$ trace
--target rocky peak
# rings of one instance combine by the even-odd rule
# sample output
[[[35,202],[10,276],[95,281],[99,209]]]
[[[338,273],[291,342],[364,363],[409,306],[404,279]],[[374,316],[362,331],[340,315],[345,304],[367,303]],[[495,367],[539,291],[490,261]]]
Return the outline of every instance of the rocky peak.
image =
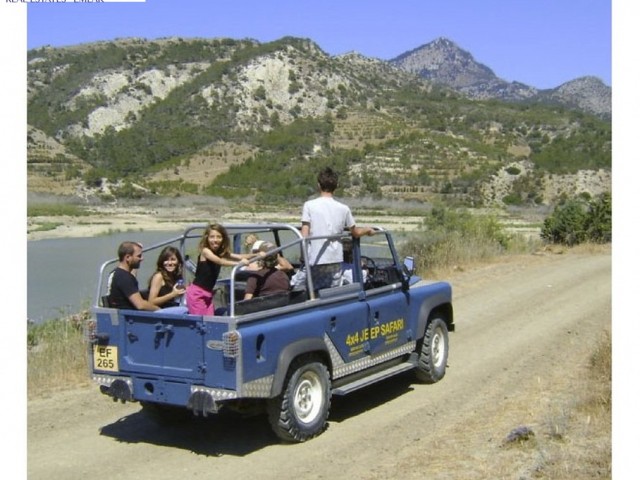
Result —
[[[400,69],[420,76],[434,83],[444,85],[457,91],[472,99],[496,99],[504,101],[528,101],[551,102],[578,109],[606,118],[611,117],[611,88],[595,77],[584,77],[573,80],[553,89],[540,90],[517,81],[508,82],[496,76],[490,68],[476,61],[470,53],[449,40],[442,37],[401,55],[389,61],[390,64]]]
[[[405,53],[391,60],[390,63],[403,70],[415,73],[428,80],[447,85],[453,88],[460,88],[467,87],[480,82],[489,82],[498,79],[491,69],[475,61],[472,55],[459,47],[453,42],[444,38],[438,38],[432,42]]]

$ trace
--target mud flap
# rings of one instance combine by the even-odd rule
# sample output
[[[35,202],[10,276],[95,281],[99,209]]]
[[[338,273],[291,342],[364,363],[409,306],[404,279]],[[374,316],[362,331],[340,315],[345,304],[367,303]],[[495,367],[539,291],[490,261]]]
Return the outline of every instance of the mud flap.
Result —
[[[124,380],[118,379],[113,381],[109,387],[101,387],[101,392],[107,395],[112,397],[114,401],[121,400],[123,403],[127,401],[133,401],[133,396],[130,388],[128,384]]]
[[[188,409],[191,409],[194,415],[200,415],[207,417],[209,413],[215,413],[219,410],[218,406],[215,402],[212,397],[208,392],[202,391],[197,391],[192,394],[189,399],[187,406]]]

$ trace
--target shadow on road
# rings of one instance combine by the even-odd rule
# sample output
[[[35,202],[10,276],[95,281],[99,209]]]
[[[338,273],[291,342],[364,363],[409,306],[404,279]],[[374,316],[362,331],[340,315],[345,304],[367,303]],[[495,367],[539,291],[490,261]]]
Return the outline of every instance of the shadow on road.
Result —
[[[122,418],[116,422],[102,427],[100,433],[126,443],[142,443],[179,448],[201,455],[214,456],[228,455],[243,456],[273,444],[277,444],[278,440],[272,432],[265,415],[246,417],[230,412],[224,412],[206,417],[189,416],[179,421],[168,420],[162,421],[144,411],[140,411]]]
[[[187,450],[199,455],[214,456],[230,455],[243,456],[280,442],[271,429],[266,414],[247,416],[232,412],[222,411],[218,414],[202,417],[186,415],[179,419],[171,418],[162,419],[143,410],[141,410],[101,428],[100,434],[125,443],[143,443]],[[373,409],[393,408],[384,404],[412,390],[413,375],[400,375],[343,397],[333,396],[329,422],[329,430],[322,435],[331,435],[331,423],[341,423]]]
[[[370,386],[356,391],[346,396],[336,396],[332,397],[332,404],[329,422],[341,422],[362,414],[372,409],[379,409],[392,408],[391,405],[384,405],[414,389],[412,385],[415,381],[415,376],[411,371],[406,373],[393,377]]]

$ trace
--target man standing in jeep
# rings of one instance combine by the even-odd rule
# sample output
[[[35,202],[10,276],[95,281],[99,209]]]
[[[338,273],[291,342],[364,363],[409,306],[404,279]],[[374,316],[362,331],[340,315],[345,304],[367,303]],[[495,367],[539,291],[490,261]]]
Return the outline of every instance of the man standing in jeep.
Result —
[[[353,216],[348,206],[336,200],[333,195],[338,185],[338,175],[333,169],[327,167],[320,171],[317,178],[320,196],[303,204],[301,234],[306,237],[338,235],[343,233],[345,228],[349,230],[354,238],[374,234],[374,229],[370,227],[357,227]],[[309,255],[310,269],[315,289],[329,288],[340,285],[341,277],[341,264],[343,260],[343,250],[341,242],[337,240],[310,240]]]

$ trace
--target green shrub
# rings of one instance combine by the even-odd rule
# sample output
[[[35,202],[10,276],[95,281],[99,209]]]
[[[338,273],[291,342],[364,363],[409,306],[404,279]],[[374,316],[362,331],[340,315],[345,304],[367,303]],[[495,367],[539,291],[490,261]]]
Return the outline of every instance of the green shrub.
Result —
[[[612,214],[611,193],[606,193],[595,200],[590,202],[589,211],[586,223],[586,229],[589,240],[598,243],[607,243],[612,241]]]
[[[556,207],[551,215],[545,219],[541,233],[542,239],[550,243],[562,244],[571,246],[590,241],[597,243],[606,243],[611,241],[611,195],[607,193],[590,202],[580,199],[572,199]]]
[[[442,208],[434,208],[425,219],[419,233],[411,236],[400,248],[402,255],[413,255],[416,259],[417,271],[423,272],[429,269],[447,268],[490,258],[503,254],[510,247],[512,240],[494,216],[486,215],[474,215],[468,212]]]
[[[522,205],[523,201],[521,197],[518,193],[512,192],[502,198],[503,203],[506,205]]]

